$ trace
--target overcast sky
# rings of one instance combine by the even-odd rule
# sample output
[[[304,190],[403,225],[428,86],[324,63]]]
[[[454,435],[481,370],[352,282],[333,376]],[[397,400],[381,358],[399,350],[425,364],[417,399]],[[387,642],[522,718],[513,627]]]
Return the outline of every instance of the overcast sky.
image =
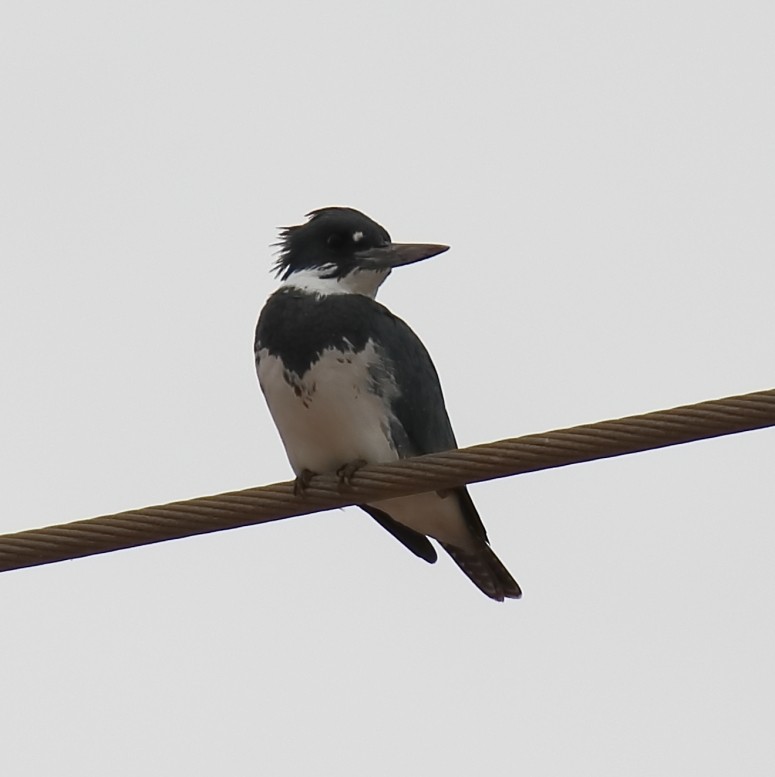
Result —
[[[288,479],[292,474],[255,380],[252,352],[254,319],[276,282],[269,271],[277,226],[299,223],[313,207],[356,206],[384,225],[396,240],[449,243],[450,253],[392,274],[379,298],[412,325],[435,357],[460,443],[464,445],[773,387],[773,321],[775,173],[774,12],[771,2],[203,2],[5,2],[0,13],[0,382],[1,533]],[[775,559],[774,430],[764,431],[472,486],[494,548],[525,590],[523,600],[497,605],[478,592],[447,557],[425,566],[357,510],[351,509],[0,575],[0,760],[8,777],[179,775],[771,775],[775,762],[773,563]]]

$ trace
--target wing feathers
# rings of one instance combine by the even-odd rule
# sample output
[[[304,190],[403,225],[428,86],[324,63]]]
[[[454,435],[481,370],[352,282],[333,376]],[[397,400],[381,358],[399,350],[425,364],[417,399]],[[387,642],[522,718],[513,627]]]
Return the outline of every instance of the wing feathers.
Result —
[[[369,505],[359,505],[362,509],[370,515],[385,529],[407,548],[420,558],[431,564],[437,561],[437,552],[426,536],[396,521],[385,512]]]

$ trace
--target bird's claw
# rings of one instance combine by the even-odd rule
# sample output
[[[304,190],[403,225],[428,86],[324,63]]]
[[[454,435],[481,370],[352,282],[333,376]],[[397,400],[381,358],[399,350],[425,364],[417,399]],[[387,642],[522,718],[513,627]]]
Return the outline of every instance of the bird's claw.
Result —
[[[339,483],[340,487],[345,485],[347,486],[351,485],[351,481],[354,474],[360,469],[368,463],[363,459],[356,459],[340,467],[336,472],[339,479]]]
[[[295,496],[300,497],[304,496],[312,478],[317,474],[304,468],[297,476],[294,482],[293,491]]]

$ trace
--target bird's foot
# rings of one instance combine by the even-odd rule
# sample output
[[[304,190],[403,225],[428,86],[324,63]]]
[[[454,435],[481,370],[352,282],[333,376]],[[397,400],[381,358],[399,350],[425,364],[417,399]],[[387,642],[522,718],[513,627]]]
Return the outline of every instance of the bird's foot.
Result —
[[[367,464],[367,461],[363,459],[356,459],[340,467],[336,472],[339,479],[339,483],[340,487],[345,485],[349,486],[353,476],[357,471]]]
[[[293,491],[295,496],[300,497],[304,496],[312,478],[318,474],[308,469],[303,469],[297,476],[294,482]]]
[[[440,489],[436,491],[437,496],[442,499],[446,498],[452,493],[452,489]]]

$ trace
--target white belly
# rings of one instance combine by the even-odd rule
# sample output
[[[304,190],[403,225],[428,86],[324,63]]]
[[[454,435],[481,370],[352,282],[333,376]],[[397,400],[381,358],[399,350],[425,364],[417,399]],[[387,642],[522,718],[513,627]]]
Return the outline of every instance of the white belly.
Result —
[[[372,464],[392,462],[399,458],[390,436],[391,416],[384,398],[374,392],[373,378],[369,368],[375,364],[376,355],[370,343],[362,352],[343,355],[341,351],[327,348],[320,358],[301,378],[286,371],[281,360],[264,349],[259,352],[258,371],[259,381],[294,472],[298,475],[305,469],[315,473],[331,473],[348,463],[360,459]],[[399,522],[421,533],[465,549],[473,542],[457,500],[452,494],[441,498],[435,491],[372,503]],[[381,385],[382,394],[391,390],[391,385]]]
[[[341,351],[327,348],[316,363],[301,377],[286,372],[280,359],[264,350],[259,353],[258,372],[259,381],[293,469],[297,475],[305,469],[318,473],[333,472],[346,463],[361,459],[369,463],[384,463],[398,459],[389,434],[391,419],[386,401],[374,392],[373,379],[369,369],[375,362],[376,356],[370,344],[362,351],[343,355]]]

